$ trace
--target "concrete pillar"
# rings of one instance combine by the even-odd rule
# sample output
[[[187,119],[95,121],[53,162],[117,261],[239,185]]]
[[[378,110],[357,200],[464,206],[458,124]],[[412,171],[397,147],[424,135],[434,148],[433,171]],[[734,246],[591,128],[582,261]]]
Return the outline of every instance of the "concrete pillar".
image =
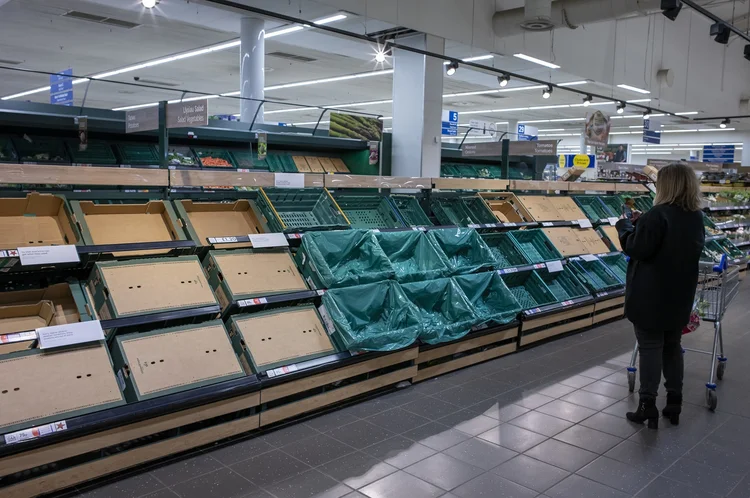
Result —
[[[504,138],[506,138],[512,141],[518,141],[518,134],[517,136],[518,129],[518,120],[508,120],[507,130],[509,134]]]
[[[579,140],[580,148],[579,153],[582,154],[587,154],[587,146],[585,142],[585,137],[583,133],[582,133],[580,137],[580,142]]]
[[[750,167],[750,134],[746,134],[742,136],[742,140],[741,163],[741,167]]]
[[[443,60],[425,56],[403,50],[394,49],[393,59],[394,69],[393,81],[392,160],[392,172],[393,176],[430,177],[439,177],[441,156],[441,128],[443,100],[442,96],[444,71]],[[421,34],[398,39],[398,43],[439,54],[444,54],[445,39],[439,37]]]
[[[264,100],[264,77],[265,39],[264,20],[255,18],[246,17],[241,19],[240,34],[240,80],[241,97]],[[260,105],[255,124],[264,124],[263,107],[259,101],[241,100],[240,109],[240,121],[247,123],[252,122]]]

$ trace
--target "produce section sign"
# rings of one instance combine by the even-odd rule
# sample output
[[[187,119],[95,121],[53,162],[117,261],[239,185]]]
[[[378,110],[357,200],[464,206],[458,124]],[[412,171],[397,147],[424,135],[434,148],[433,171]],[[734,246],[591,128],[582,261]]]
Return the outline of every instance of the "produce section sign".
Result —
[[[339,113],[331,113],[330,117],[329,136],[340,138],[348,138],[369,141],[382,141],[383,127],[382,122],[377,118],[362,116]]]
[[[140,132],[144,131],[157,130],[159,127],[159,109],[155,106],[145,108],[127,111],[126,114],[126,133]]]
[[[601,111],[596,111],[586,118],[584,132],[585,144],[597,147],[605,147],[608,142],[611,125],[610,118]]]
[[[208,99],[194,101],[175,103],[167,105],[167,119],[166,128],[175,128],[199,126],[208,126]]]

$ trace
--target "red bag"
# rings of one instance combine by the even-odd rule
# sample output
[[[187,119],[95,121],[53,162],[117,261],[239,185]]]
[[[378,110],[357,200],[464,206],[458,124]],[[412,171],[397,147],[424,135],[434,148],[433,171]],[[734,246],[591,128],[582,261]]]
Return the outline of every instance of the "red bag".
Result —
[[[683,336],[684,335],[691,333],[698,329],[700,325],[700,317],[696,311],[691,313],[689,323],[685,327],[682,332]]]

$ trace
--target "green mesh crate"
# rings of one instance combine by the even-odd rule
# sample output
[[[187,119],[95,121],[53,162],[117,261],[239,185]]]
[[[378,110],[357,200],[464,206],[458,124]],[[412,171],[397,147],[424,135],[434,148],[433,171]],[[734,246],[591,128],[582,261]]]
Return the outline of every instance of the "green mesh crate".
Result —
[[[194,167],[198,167],[199,165],[198,161],[194,156],[192,151],[189,147],[183,146],[170,146],[167,151],[167,161],[169,166]]]
[[[406,195],[392,195],[390,198],[398,213],[406,224],[411,227],[422,226],[431,226],[433,225],[415,197]]]
[[[65,143],[67,149],[72,163],[99,165],[117,165],[117,160],[111,146],[107,142],[101,141],[89,141],[85,151],[79,150],[80,143],[79,140],[66,140]]]
[[[533,271],[528,272],[506,274],[501,277],[513,296],[519,304],[522,310],[534,308],[559,302],[538,274]]]
[[[261,211],[267,219],[271,232],[295,231],[318,228],[349,227],[349,223],[346,217],[340,210],[328,191],[324,189],[283,189],[269,188],[260,190],[260,194],[256,201]]]
[[[397,215],[387,197],[375,194],[365,194],[363,195],[337,195],[335,199],[339,207],[345,214],[353,228],[399,228],[404,226]]]
[[[623,284],[626,280],[628,263],[624,255],[620,253],[620,254],[599,257],[601,260],[607,267]]]
[[[596,196],[573,196],[574,200],[584,212],[590,221],[598,221],[601,219],[618,216],[617,212],[611,212],[609,208]]]
[[[115,144],[114,148],[116,153],[119,158],[119,163],[125,165],[141,166],[160,165],[160,160],[156,148],[150,144]]]
[[[281,154],[274,154],[266,156],[266,162],[268,165],[270,171],[275,172],[299,172],[293,160],[292,156]]]
[[[71,163],[68,155],[63,140],[49,137],[40,137],[24,135],[23,137],[14,137],[12,141],[21,162],[53,163]]]
[[[522,253],[529,263],[534,264],[564,259],[559,252],[541,229],[533,229],[531,230],[519,230],[509,232],[509,236],[518,250]]]
[[[530,262],[525,258],[523,254],[516,246],[510,236],[507,232],[483,233],[482,237],[492,253],[495,261],[495,268],[501,269],[529,264]]]
[[[620,287],[624,284],[599,259],[591,261],[585,261],[581,259],[574,259],[569,261],[568,265],[575,275],[593,292],[600,292]]]
[[[504,324],[515,320],[522,308],[501,277],[495,271],[452,277],[463,291],[474,308],[478,317],[483,322],[493,322],[499,324]]]
[[[199,148],[193,147],[192,149],[195,155],[198,159],[200,165],[205,168],[233,169],[236,167],[231,157],[230,153],[226,150],[218,148]]]
[[[621,214],[624,201],[623,197],[616,195],[612,195],[608,196],[599,196],[600,201],[614,214],[611,216],[618,216]],[[606,217],[609,218],[610,216]]]
[[[258,160],[254,152],[250,150],[232,150],[230,153],[234,163],[239,169],[247,169],[268,170],[269,167],[265,160]]]
[[[461,177],[461,172],[460,165],[452,163],[442,163],[441,166],[441,177]]]
[[[18,156],[15,150],[11,141],[10,137],[0,135],[0,162],[14,162],[18,161]]]
[[[746,254],[742,250],[736,247],[733,242],[727,239],[719,239],[712,241],[718,247],[732,259],[741,258]]]
[[[646,195],[638,196],[633,197],[636,204],[636,208],[641,211],[645,212],[649,210],[653,207],[653,197]]]
[[[490,209],[481,197],[477,196],[456,197],[452,196],[450,197],[432,197],[430,201],[430,206],[439,223],[443,225],[450,225],[465,226],[473,224],[497,223],[497,219]]]
[[[565,301],[590,295],[588,289],[583,285],[569,268],[565,267],[561,272],[549,272],[545,270],[541,270],[537,271],[538,275],[545,283],[557,301]]]

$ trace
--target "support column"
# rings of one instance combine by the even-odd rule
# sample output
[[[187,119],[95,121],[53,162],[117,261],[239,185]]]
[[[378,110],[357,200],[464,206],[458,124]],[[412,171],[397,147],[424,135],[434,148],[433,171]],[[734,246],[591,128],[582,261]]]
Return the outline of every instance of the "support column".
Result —
[[[240,34],[240,80],[240,97],[264,100],[264,84],[265,32],[264,28],[265,20],[246,17],[241,19]],[[263,107],[260,102],[248,100],[240,100],[240,122],[251,123],[256,116],[255,124],[264,124]]]
[[[741,167],[750,167],[750,134],[745,134],[747,135],[743,135],[742,140],[741,163]]]
[[[518,129],[518,120],[508,120],[507,128],[508,134],[504,137],[512,141],[518,141],[518,134],[517,136]]]
[[[587,146],[585,142],[585,137],[583,133],[582,133],[580,137],[580,142],[579,153],[582,154],[587,154]]]
[[[425,56],[403,50],[394,49],[393,101],[392,142],[392,172],[393,176],[430,177],[439,177],[441,160],[441,129],[443,98],[443,83],[444,71],[443,60]],[[443,38],[423,34],[397,39],[400,44],[436,53],[443,54],[445,42]]]

